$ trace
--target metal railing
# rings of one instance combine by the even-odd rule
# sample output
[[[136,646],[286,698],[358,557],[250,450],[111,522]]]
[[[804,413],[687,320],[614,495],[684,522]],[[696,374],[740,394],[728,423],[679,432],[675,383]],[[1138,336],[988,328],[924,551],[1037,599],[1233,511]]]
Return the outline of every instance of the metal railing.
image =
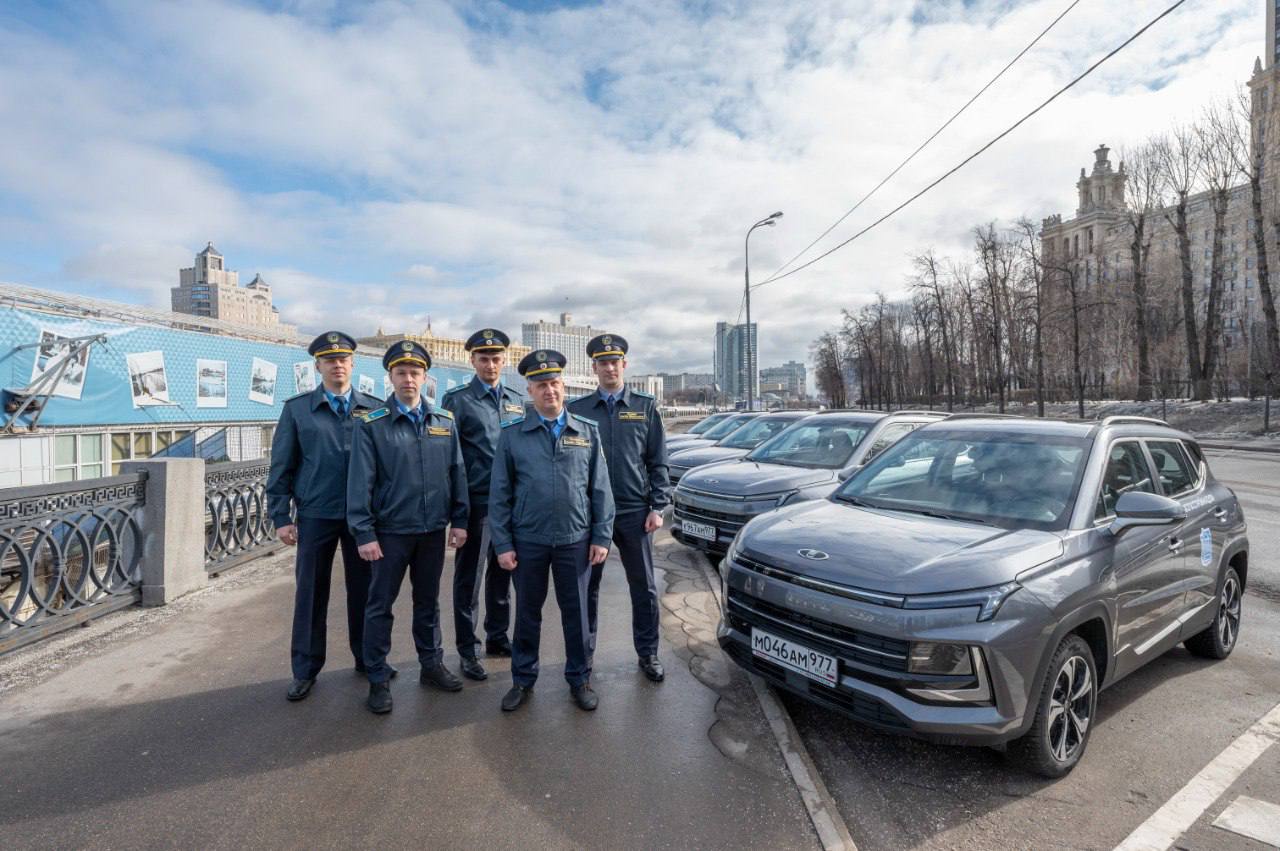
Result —
[[[265,489],[270,467],[268,459],[207,465],[205,476],[205,560],[207,572],[215,574],[272,550],[280,546],[269,514]]]
[[[0,498],[0,653],[107,612],[134,604],[140,597],[143,538],[140,522],[146,494],[146,473],[133,473],[83,481],[4,489]]]

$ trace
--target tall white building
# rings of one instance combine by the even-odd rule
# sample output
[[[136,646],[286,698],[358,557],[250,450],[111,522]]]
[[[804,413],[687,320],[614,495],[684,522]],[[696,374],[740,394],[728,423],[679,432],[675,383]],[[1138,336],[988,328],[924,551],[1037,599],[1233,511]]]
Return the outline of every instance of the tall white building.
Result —
[[[586,353],[587,342],[594,337],[608,332],[585,325],[572,325],[572,314],[561,312],[558,323],[552,323],[541,320],[533,323],[522,323],[522,341],[530,350],[551,349],[562,353],[567,359],[565,370],[566,379],[587,379],[589,386],[596,386],[590,358]]]
[[[210,243],[196,256],[193,267],[180,269],[180,285],[171,289],[171,307],[173,311],[248,325],[277,326],[290,333],[296,329],[280,324],[278,310],[273,306],[271,286],[259,274],[247,285],[240,287],[238,272],[226,269],[224,257]]]

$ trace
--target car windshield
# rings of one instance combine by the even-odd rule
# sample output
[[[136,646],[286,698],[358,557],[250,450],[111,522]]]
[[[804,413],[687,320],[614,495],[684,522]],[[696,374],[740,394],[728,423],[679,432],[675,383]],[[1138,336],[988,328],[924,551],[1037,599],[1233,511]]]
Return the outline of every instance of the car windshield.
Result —
[[[758,414],[736,414],[717,424],[702,435],[704,439],[715,441],[727,436],[735,431],[745,423],[759,416]]]
[[[731,415],[728,413],[717,413],[709,416],[698,422],[685,433],[693,435],[698,435],[702,434],[720,423]]]
[[[836,469],[846,465],[858,445],[874,423],[853,422],[846,420],[827,420],[816,418],[795,423],[747,455],[747,460],[804,467]]]
[[[1087,455],[1088,439],[1040,434],[934,430],[929,427],[908,435],[864,467],[835,492],[833,498],[868,507],[910,512],[987,523],[1007,528],[1061,529],[1067,524]]]
[[[740,428],[716,444],[721,447],[736,449],[753,449],[780,432],[796,421],[799,417],[761,417]]]

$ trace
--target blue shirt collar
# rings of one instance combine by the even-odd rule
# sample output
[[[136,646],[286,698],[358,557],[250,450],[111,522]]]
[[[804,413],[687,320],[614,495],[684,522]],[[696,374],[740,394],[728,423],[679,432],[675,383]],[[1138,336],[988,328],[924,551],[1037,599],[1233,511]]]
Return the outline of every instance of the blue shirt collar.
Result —
[[[331,406],[333,405],[336,399],[343,398],[348,403],[352,402],[353,394],[353,388],[349,387],[345,394],[334,394],[322,385],[322,389],[326,399]]]
[[[558,417],[554,420],[549,419],[536,412],[539,418],[539,419],[544,426],[557,425],[563,426],[567,421],[567,409],[563,408],[562,409]]]
[[[417,410],[425,414],[425,399],[421,398],[416,409],[410,409],[401,402],[398,397],[393,395],[393,399],[396,407],[400,414],[406,416],[410,415],[412,410]]]

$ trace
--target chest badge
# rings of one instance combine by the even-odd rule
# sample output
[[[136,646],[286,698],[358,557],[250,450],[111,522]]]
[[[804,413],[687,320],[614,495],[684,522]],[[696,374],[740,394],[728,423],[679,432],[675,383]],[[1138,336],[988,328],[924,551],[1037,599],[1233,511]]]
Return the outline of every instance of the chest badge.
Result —
[[[621,411],[618,415],[618,420],[626,422],[643,422],[645,419],[645,415],[643,411]]]
[[[428,435],[433,436],[447,436],[451,433],[451,429],[447,427],[430,426],[427,430]]]
[[[523,412],[523,408],[519,405],[509,403],[504,405],[504,410],[506,413],[519,414]]]
[[[592,445],[590,440],[587,438],[575,436],[565,436],[562,442],[564,446],[583,447],[589,447]]]

